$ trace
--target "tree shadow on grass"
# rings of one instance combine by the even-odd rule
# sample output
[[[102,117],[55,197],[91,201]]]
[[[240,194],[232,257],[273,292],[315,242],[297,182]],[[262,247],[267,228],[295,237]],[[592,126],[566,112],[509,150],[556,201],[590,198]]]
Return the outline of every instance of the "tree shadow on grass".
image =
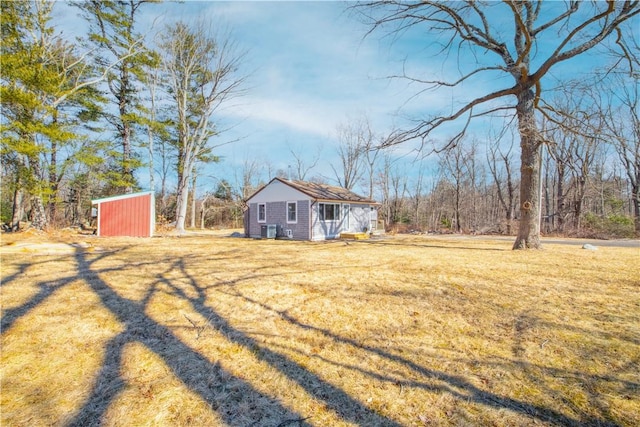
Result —
[[[257,341],[245,333],[235,328],[222,316],[206,304],[207,297],[206,292],[208,288],[199,284],[187,270],[183,259],[179,259],[174,264],[175,269],[180,269],[189,282],[191,290],[196,292],[195,296],[191,296],[181,288],[173,284],[170,280],[162,279],[166,285],[170,287],[176,296],[190,303],[191,307],[204,318],[208,319],[209,324],[224,335],[231,342],[252,350],[257,359],[265,362],[283,374],[290,380],[296,383],[315,399],[324,402],[325,406],[347,422],[363,426],[381,426],[400,427],[400,424],[377,413],[360,402],[338,387],[325,381],[286,356],[262,345]],[[251,277],[243,277],[242,280],[247,280]],[[227,286],[233,282],[226,282]]]
[[[9,330],[17,320],[26,315],[32,310],[44,302],[58,290],[77,280],[78,276],[72,275],[71,276],[50,282],[41,282],[36,285],[40,289],[28,300],[19,306],[3,310],[2,315],[2,319],[0,322],[0,329],[3,335]],[[24,263],[20,264],[19,271],[3,280],[3,286],[23,275],[30,268],[38,263]],[[103,253],[96,261],[108,255]],[[46,263],[46,260],[41,263]]]
[[[34,263],[29,262],[29,263],[26,262],[19,264],[16,272],[8,276],[4,277],[5,276],[0,276],[0,286],[4,287],[9,284],[16,279],[24,275],[29,268],[33,267]]]
[[[210,405],[227,425],[276,426],[303,426],[310,425],[305,421],[310,414],[301,415],[283,406],[277,398],[260,393],[250,384],[223,370],[218,364],[214,364],[179,340],[168,327],[160,324],[145,314],[145,308],[157,286],[163,284],[172,290],[172,295],[187,301],[196,312],[206,318],[220,330],[229,341],[251,350],[259,360],[266,362],[303,388],[315,398],[322,401],[341,418],[356,425],[367,426],[373,425],[399,427],[398,423],[377,414],[339,388],[326,382],[285,356],[264,347],[247,335],[231,326],[229,322],[206,304],[205,291],[186,270],[183,260],[178,260],[171,268],[180,269],[188,281],[196,296],[191,296],[171,280],[165,278],[160,274],[159,279],[141,302],[134,302],[121,296],[99,277],[100,270],[92,270],[93,262],[88,260],[84,253],[79,251],[76,255],[79,276],[91,278],[86,282],[100,299],[102,304],[124,325],[126,329],[107,343],[105,360],[95,382],[91,395],[68,425],[73,427],[100,424],[110,405],[124,389],[126,384],[120,373],[124,347],[130,343],[140,343],[160,357],[178,379]],[[235,385],[233,392],[220,393],[220,389],[231,377]],[[239,406],[243,403],[249,403],[242,406],[244,413],[239,414]]]
[[[286,349],[279,351],[261,344],[247,333],[232,326],[230,322],[207,304],[208,290],[218,288],[222,285],[233,287],[238,281],[262,278],[262,274],[255,274],[224,282],[206,286],[198,281],[188,272],[185,259],[174,260],[167,272],[181,271],[180,283],[161,272],[141,301],[132,301],[121,296],[100,275],[106,272],[125,269],[98,269],[93,266],[107,254],[90,259],[86,253],[78,251],[75,256],[77,268],[73,276],[58,281],[54,290],[42,290],[18,311],[10,314],[7,321],[10,326],[16,319],[47,299],[57,289],[79,279],[84,280],[100,299],[102,303],[124,326],[124,330],[109,341],[105,349],[105,358],[88,399],[69,424],[73,426],[97,425],[101,423],[110,406],[127,385],[121,374],[123,352],[128,343],[140,343],[160,357],[178,379],[216,411],[223,422],[230,426],[243,425],[277,426],[282,425],[310,425],[303,420],[310,414],[299,414],[287,408],[275,397],[261,393],[250,384],[234,376],[186,345],[167,327],[150,318],[145,311],[159,284],[169,287],[172,295],[185,301],[231,342],[252,351],[257,359],[266,362],[346,421],[360,426],[400,426],[397,422],[374,412],[343,390],[325,381],[287,356]],[[406,386],[447,393],[463,400],[498,409],[507,409],[553,425],[614,425],[604,419],[586,416],[578,419],[551,409],[485,391],[468,382],[465,378],[425,367],[408,358],[374,346],[367,345],[324,328],[306,324],[285,311],[281,311],[243,295],[235,289],[232,295],[277,314],[284,320],[302,329],[316,332],[334,341],[407,367],[425,379],[399,383]],[[327,361],[349,369],[359,370],[362,374],[378,380],[399,382],[396,378],[335,362]],[[237,408],[245,402],[261,402],[242,417],[253,421],[241,424]],[[230,378],[238,385],[231,394],[221,399],[219,391]]]
[[[23,304],[17,307],[3,310],[2,317],[0,324],[0,329],[4,335],[13,325],[17,320],[26,315],[37,306],[41,304],[53,294],[57,290],[72,282],[77,279],[66,279],[50,283],[39,283],[38,285],[39,291],[27,301]]]
[[[338,343],[344,344],[406,367],[428,380],[441,382],[441,384],[421,381],[399,381],[395,378],[352,367],[365,375],[381,381],[388,381],[398,384],[426,389],[430,391],[447,392],[459,399],[498,409],[507,409],[553,425],[564,426],[596,426],[613,427],[618,425],[603,418],[590,416],[582,411],[576,411],[582,413],[582,417],[578,419],[553,409],[505,396],[486,391],[474,385],[462,377],[449,374],[445,372],[424,367],[410,359],[380,348],[364,344],[350,338],[344,337],[327,329],[303,323],[285,311],[277,310],[266,304],[246,296],[236,290],[230,294],[276,314],[284,320],[302,329],[316,332]],[[348,365],[334,361],[328,363],[350,369]],[[637,387],[637,384],[633,383],[626,386]],[[605,416],[610,414],[606,411],[601,411]]]
[[[109,310],[124,326],[125,330],[110,340],[105,349],[105,358],[90,395],[68,426],[88,426],[101,424],[110,405],[125,388],[125,381],[121,375],[123,349],[130,343],[140,343],[160,357],[178,379],[207,403],[227,425],[236,426],[241,419],[251,419],[253,425],[279,425],[286,421],[290,425],[308,425],[300,415],[286,408],[275,398],[262,394],[248,383],[224,371],[218,364],[214,364],[179,340],[170,329],[156,322],[145,313],[146,306],[154,289],[152,288],[141,303],[132,301],[121,296],[98,276],[99,270],[92,270],[92,263],[83,252],[77,251],[76,259],[80,277],[91,277],[86,283],[99,297],[103,306]],[[221,394],[221,390],[229,379],[233,379],[234,386],[232,390],[225,389]],[[249,402],[243,408],[251,413],[239,413],[238,406],[242,402]]]

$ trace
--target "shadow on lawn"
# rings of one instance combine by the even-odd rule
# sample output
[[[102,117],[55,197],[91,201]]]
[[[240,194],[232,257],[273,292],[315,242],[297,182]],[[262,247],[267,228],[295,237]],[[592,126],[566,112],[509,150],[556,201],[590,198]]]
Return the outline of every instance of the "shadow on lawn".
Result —
[[[135,302],[118,295],[108,284],[96,275],[101,272],[91,270],[92,263],[87,259],[84,253],[79,251],[76,256],[79,276],[85,277],[89,274],[96,273],[87,283],[100,298],[103,306],[112,312],[124,326],[125,330],[112,339],[107,345],[105,359],[90,396],[73,420],[67,425],[74,426],[98,425],[113,401],[125,387],[125,382],[121,376],[122,356],[126,344],[136,342],[140,343],[160,357],[176,377],[193,392],[198,394],[219,416],[227,425],[237,425],[239,415],[254,422],[249,425],[308,425],[300,415],[286,408],[276,399],[261,393],[248,383],[224,371],[218,364],[214,364],[179,340],[170,329],[156,322],[145,313],[146,306],[157,289],[157,282],[149,291],[141,303]],[[250,408],[251,413],[238,414],[238,407],[243,401],[252,403],[259,402],[259,405],[246,405],[245,408]],[[234,385],[233,389],[220,392],[229,378],[233,378]]]
[[[77,279],[75,276],[48,283],[38,283],[39,291],[27,301],[21,305],[16,307],[2,310],[2,317],[0,321],[0,331],[5,332],[13,325],[15,321],[24,316],[30,311],[41,303],[57,290]],[[30,262],[20,263],[16,272],[8,276],[2,278],[0,286],[5,287],[15,280],[24,276],[29,269],[40,263]]]
[[[299,385],[315,398],[322,401],[342,418],[357,425],[396,426],[400,424],[375,413],[340,389],[328,383],[285,356],[261,346],[254,340],[242,332],[234,328],[221,316],[205,304],[206,299],[205,290],[187,273],[183,260],[179,259],[169,270],[180,269],[188,280],[196,296],[192,296],[170,280],[159,275],[158,280],[140,304],[122,297],[117,293],[91,269],[92,262],[88,260],[83,252],[78,252],[76,258],[80,277],[93,276],[87,283],[100,298],[103,306],[110,310],[124,326],[125,330],[112,339],[107,346],[105,359],[91,395],[69,425],[74,426],[83,426],[100,423],[109,406],[126,385],[120,374],[122,355],[125,345],[132,342],[139,342],[161,357],[177,378],[209,404],[228,425],[238,425],[240,415],[245,419],[250,419],[252,426],[280,426],[309,425],[305,420],[307,415],[302,416],[284,407],[276,398],[262,394],[248,383],[226,372],[217,364],[213,364],[200,354],[184,344],[166,327],[158,323],[145,314],[145,307],[160,283],[172,289],[173,295],[188,301],[194,310],[210,321],[230,341],[253,350],[257,358],[268,363]],[[234,384],[239,384],[232,393],[219,393],[219,388],[224,386],[225,378],[233,378]],[[239,406],[243,401],[250,403],[242,408],[250,408],[251,413],[239,414]]]
[[[207,286],[200,283],[190,274],[183,258],[174,259],[166,273],[181,272],[180,282],[167,278],[165,273],[159,273],[141,301],[133,301],[119,295],[99,274],[125,268],[97,270],[93,265],[110,254],[93,255],[91,260],[85,252],[78,250],[75,256],[77,268],[73,275],[50,284],[39,283],[40,291],[22,306],[4,313],[2,320],[3,332],[20,317],[45,300],[58,289],[79,279],[84,280],[100,299],[102,304],[122,323],[124,330],[110,340],[105,349],[105,358],[90,395],[68,426],[99,425],[113,402],[126,387],[126,381],[121,375],[123,351],[128,343],[140,343],[160,357],[182,383],[206,402],[228,426],[239,425],[241,419],[250,421],[250,426],[308,426],[307,418],[314,414],[299,414],[287,408],[275,397],[261,393],[249,383],[231,374],[182,342],[170,328],[160,324],[145,313],[148,304],[161,285],[170,289],[172,295],[189,303],[192,309],[206,319],[231,342],[250,350],[258,360],[267,363],[347,422],[362,426],[401,426],[397,422],[377,413],[338,387],[326,381],[290,358],[286,354],[267,347],[236,327],[206,303],[210,289],[228,286],[235,290],[230,294],[274,313],[296,327],[318,333],[329,339],[409,368],[425,380],[400,381],[392,376],[322,359],[329,363],[360,371],[364,375],[381,381],[450,394],[459,399],[498,409],[506,409],[554,425],[586,425],[615,426],[605,419],[586,416],[577,419],[552,409],[482,390],[462,377],[425,367],[406,357],[340,335],[330,330],[304,323],[285,311],[279,311],[268,305],[241,294],[234,287],[239,281],[263,277],[258,273]],[[236,386],[231,391],[219,392],[231,379]],[[238,414],[240,405],[249,413]],[[604,408],[599,407],[601,414],[608,415]],[[518,353],[517,341],[513,350]]]
[[[326,406],[344,420],[357,425],[368,426],[401,426],[396,422],[376,413],[351,396],[341,389],[325,381],[286,356],[261,345],[254,339],[245,333],[235,328],[223,317],[214,310],[205,304],[207,287],[202,286],[188,273],[183,258],[175,261],[174,268],[180,269],[191,285],[191,290],[196,292],[196,296],[192,297],[179,287],[165,279],[165,284],[169,286],[177,296],[189,302],[194,310],[202,316],[231,342],[238,344],[253,351],[256,358],[267,363],[296,383],[315,399],[323,401]],[[244,277],[239,280],[247,280],[251,277]],[[226,281],[226,285],[232,284]]]
[[[33,309],[42,303],[56,291],[77,280],[77,276],[72,275],[52,282],[41,282],[37,284],[39,291],[27,301],[21,305],[10,309],[3,310],[2,317],[0,324],[0,329],[3,333],[13,326],[14,322],[27,314]],[[29,267],[32,267],[39,263],[20,264],[19,271],[12,275],[2,280],[2,287],[25,274]],[[94,262],[109,255],[107,252],[98,257]],[[102,272],[113,271],[111,270],[106,270]],[[46,260],[41,263],[46,263]]]
[[[389,376],[376,372],[334,361],[329,360],[318,355],[306,356],[320,359],[328,363],[348,369],[355,370],[377,380],[408,387],[414,387],[432,391],[449,393],[460,400],[469,401],[498,409],[507,409],[554,425],[567,426],[587,426],[614,427],[619,425],[603,418],[591,416],[569,404],[576,413],[582,413],[582,417],[578,419],[549,408],[489,392],[479,388],[460,376],[451,375],[445,372],[427,368],[407,358],[377,347],[366,345],[323,328],[303,323],[285,311],[277,310],[268,305],[250,298],[236,291],[228,294],[240,298],[278,315],[284,320],[302,329],[316,332],[338,343],[344,344],[390,361],[403,365],[423,377],[426,381],[411,380],[405,381],[399,381],[397,377]],[[632,392],[638,388],[640,384],[621,380],[610,376],[604,377],[595,375],[592,381],[604,380],[618,383]],[[521,367],[534,383],[544,386],[530,371],[522,360],[517,360],[508,362]],[[551,370],[553,375],[583,377],[587,374],[581,372],[568,372],[560,369],[542,368]],[[605,406],[600,404],[600,398],[591,392],[591,400],[604,416],[612,416]],[[551,395],[555,395],[567,404],[566,399],[551,389],[545,389]],[[517,352],[520,345],[517,337],[513,350]],[[279,346],[284,349],[300,353],[297,349]],[[431,381],[438,380],[440,384]]]

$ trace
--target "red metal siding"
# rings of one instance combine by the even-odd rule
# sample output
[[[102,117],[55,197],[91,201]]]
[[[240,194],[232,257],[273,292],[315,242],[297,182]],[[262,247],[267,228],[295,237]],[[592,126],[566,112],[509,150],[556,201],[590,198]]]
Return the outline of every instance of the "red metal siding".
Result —
[[[151,237],[152,231],[151,229],[152,201],[150,194],[140,196],[99,203],[99,230],[101,236],[120,236],[143,237]]]

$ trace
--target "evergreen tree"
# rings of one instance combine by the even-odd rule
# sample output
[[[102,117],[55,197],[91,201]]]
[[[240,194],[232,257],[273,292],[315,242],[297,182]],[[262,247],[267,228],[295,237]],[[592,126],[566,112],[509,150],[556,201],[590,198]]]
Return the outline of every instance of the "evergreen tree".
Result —
[[[95,75],[75,48],[57,35],[50,23],[52,9],[55,3],[44,1],[2,2],[2,49],[1,53],[2,79],[0,98],[2,103],[3,117],[1,126],[3,162],[7,161],[13,177],[11,189],[15,192],[11,228],[16,230],[30,200],[32,226],[38,229],[45,229],[55,214],[55,204],[60,186],[69,164],[75,161],[83,139],[75,132],[79,120],[89,120],[95,118],[100,98],[92,86],[102,78]]]
[[[108,92],[118,113],[113,114],[104,112],[107,122],[116,129],[116,145],[110,154],[110,159],[113,164],[108,177],[111,185],[116,191],[131,192],[138,186],[133,172],[143,164],[136,155],[134,142],[136,127],[141,124],[141,103],[137,93],[145,72],[145,64],[150,62],[149,54],[143,47],[143,36],[135,31],[136,19],[143,4],[156,2],[152,0],[134,0],[122,1],[100,0],[85,0],[73,3],[79,8],[90,25],[89,41],[98,48],[94,59],[97,66],[108,70],[106,77]],[[118,61],[115,66],[110,66],[114,61]]]

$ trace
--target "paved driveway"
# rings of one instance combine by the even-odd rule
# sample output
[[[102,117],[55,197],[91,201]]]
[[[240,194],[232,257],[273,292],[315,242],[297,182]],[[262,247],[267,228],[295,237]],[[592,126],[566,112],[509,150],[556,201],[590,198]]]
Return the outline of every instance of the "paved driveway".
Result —
[[[610,240],[588,239],[569,238],[549,237],[542,237],[542,244],[560,244],[581,246],[585,244],[590,244],[595,246],[608,247],[635,248],[640,249],[640,239],[614,239]],[[504,236],[482,235],[473,236],[465,235],[438,235],[439,238],[448,237],[455,239],[465,238],[470,239],[487,240],[506,241],[515,242],[516,236]]]
[[[550,244],[583,245],[587,243],[596,246],[609,247],[640,248],[640,240],[636,239],[620,239],[608,240],[586,239],[551,238],[543,238],[542,240],[543,244],[547,243]]]

